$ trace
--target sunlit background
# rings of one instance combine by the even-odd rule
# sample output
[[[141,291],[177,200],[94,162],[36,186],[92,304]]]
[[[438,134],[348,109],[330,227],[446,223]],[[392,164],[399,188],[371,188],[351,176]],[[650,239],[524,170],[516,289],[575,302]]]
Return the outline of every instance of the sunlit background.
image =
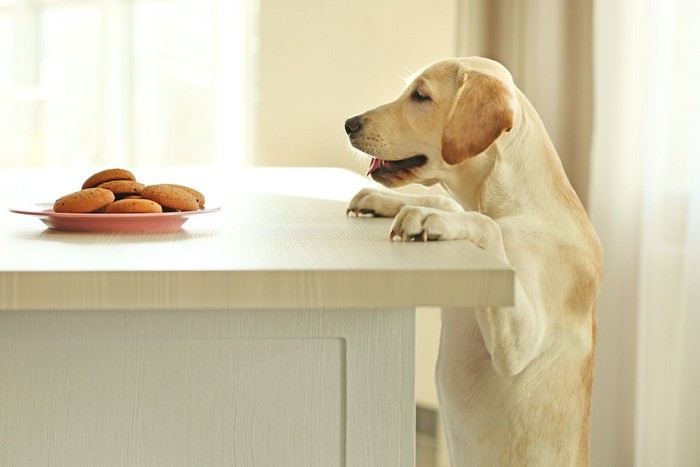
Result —
[[[241,2],[222,0],[2,0],[0,4],[0,148],[0,167],[77,167],[81,166],[239,164],[245,149],[246,115],[244,83],[251,68],[246,53],[254,15]]]

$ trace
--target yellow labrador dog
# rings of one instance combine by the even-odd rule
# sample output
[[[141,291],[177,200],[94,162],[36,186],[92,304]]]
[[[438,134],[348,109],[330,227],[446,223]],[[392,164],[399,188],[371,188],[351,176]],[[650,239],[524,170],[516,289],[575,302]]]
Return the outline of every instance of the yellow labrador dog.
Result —
[[[474,310],[443,309],[441,338],[436,377],[453,467],[556,466],[588,466],[590,408],[596,329],[596,305],[602,273],[602,255],[600,243],[580,202],[570,184],[551,141],[537,113],[502,65],[482,57],[443,60],[424,69],[396,100],[346,120],[345,129],[353,147],[371,157],[369,175],[388,188],[416,182],[427,185],[440,184],[452,197],[412,196],[381,189],[363,189],[349,203],[348,212],[395,218],[389,236],[407,241],[467,239],[512,266],[517,273],[515,306]]]

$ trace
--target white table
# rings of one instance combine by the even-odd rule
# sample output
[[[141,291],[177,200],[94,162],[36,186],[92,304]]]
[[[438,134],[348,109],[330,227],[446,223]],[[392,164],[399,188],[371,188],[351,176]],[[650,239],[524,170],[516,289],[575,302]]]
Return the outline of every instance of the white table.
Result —
[[[466,242],[405,243],[388,241],[390,219],[345,217],[346,200],[368,181],[350,172],[337,169],[239,169],[234,171],[194,170],[133,171],[145,183],[178,182],[198,187],[221,212],[191,219],[180,232],[145,234],[75,233],[47,230],[40,221],[0,209],[0,465],[17,467],[54,466],[242,466],[334,466],[365,467],[412,466],[414,462],[414,308],[421,305],[470,307],[513,304],[513,271]],[[49,201],[78,188],[91,171],[5,171],[0,171],[0,198],[9,204]]]

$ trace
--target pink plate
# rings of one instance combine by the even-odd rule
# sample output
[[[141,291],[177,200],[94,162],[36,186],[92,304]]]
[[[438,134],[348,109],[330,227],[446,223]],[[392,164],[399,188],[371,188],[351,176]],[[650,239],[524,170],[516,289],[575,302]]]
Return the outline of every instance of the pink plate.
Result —
[[[57,213],[52,210],[53,203],[32,204],[26,208],[10,209],[10,211],[15,213],[36,216],[51,229],[66,231],[101,232],[157,232],[178,230],[190,217],[220,211],[219,207],[195,211],[179,212],[124,214],[118,214],[92,213],[88,214],[70,213]]]

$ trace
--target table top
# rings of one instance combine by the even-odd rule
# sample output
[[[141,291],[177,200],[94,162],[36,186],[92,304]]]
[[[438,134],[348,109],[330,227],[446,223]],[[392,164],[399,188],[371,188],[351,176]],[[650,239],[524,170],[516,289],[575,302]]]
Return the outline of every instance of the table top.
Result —
[[[132,170],[143,183],[178,183],[194,187],[207,195],[207,207],[221,207],[221,211],[192,217],[179,231],[156,233],[88,233],[50,230],[35,217],[12,213],[7,209],[29,203],[48,202],[77,189],[94,170],[0,170],[0,198],[8,204],[0,207],[0,309],[136,309],[319,308],[392,308],[422,306],[462,306],[511,305],[513,300],[514,272],[467,241],[433,242],[402,242],[389,240],[391,219],[345,216],[345,204],[361,187],[377,185],[350,171],[331,168],[242,168],[226,170],[211,168],[180,169]]]

